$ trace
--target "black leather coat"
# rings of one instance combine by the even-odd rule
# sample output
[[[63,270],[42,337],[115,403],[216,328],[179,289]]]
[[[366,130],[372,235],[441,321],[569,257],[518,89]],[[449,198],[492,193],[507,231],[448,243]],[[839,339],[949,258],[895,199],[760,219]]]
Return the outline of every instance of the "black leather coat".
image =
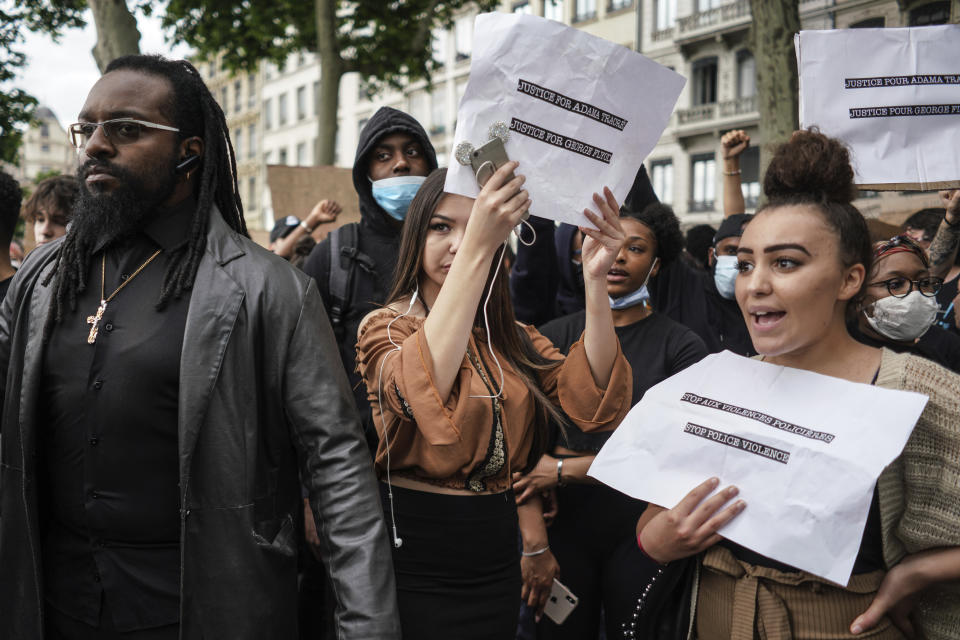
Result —
[[[179,418],[179,469],[181,500],[181,639],[291,639],[297,638],[296,529],[301,502],[300,476],[310,496],[338,604],[339,639],[395,639],[400,637],[392,565],[374,476],[352,399],[317,289],[308,277],[236,233],[214,211],[206,247],[191,294],[180,365]],[[19,271],[0,309],[0,375],[4,384],[0,445],[0,639],[35,640],[43,637],[43,593],[38,516],[37,415],[43,328],[53,288],[39,284],[53,266],[59,242],[35,251]]]

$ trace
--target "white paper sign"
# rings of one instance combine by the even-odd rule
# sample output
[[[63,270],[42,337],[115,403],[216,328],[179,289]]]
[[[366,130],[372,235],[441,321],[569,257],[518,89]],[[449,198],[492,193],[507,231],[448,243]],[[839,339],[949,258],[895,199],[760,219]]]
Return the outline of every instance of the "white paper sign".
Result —
[[[453,149],[465,141],[478,148],[489,140],[490,126],[499,121],[511,129],[505,148],[509,158],[520,162],[519,172],[527,177],[526,187],[532,200],[531,213],[546,218],[592,227],[583,214],[585,207],[596,211],[591,195],[607,185],[622,204],[640,166],[661,136],[685,81],[683,77],[633,51],[555,21],[527,15],[488,13],[476,17],[470,78],[459,108]],[[445,191],[475,198],[479,192],[472,167],[460,165],[452,152]]]
[[[777,366],[725,352],[713,355],[648,390],[603,447],[588,474],[629,496],[671,508],[689,491],[713,475],[720,478],[721,486],[736,485],[748,507],[721,531],[723,536],[760,554],[843,585],[848,582],[860,544],[877,476],[902,450],[928,399],[924,395],[858,384],[805,371]]]
[[[800,122],[802,129],[817,125],[825,135],[840,138],[851,147],[857,185],[874,189],[934,189],[960,186],[960,25],[943,25],[926,27],[802,31],[795,37],[800,79]]]

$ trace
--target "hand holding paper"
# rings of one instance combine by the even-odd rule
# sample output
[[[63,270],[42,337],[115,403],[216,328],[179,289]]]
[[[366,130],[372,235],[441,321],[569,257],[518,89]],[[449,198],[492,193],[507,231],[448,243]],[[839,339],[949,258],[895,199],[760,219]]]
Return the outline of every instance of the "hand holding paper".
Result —
[[[628,495],[659,505],[673,505],[694,485],[710,474],[737,486],[750,507],[719,531],[726,538],[763,555],[843,585],[848,582],[860,544],[877,476],[902,450],[928,399],[923,395],[854,383],[809,372],[768,364],[725,352],[713,355],[648,390],[599,453],[588,474]]]
[[[697,554],[719,542],[722,538],[717,532],[747,507],[745,501],[741,500],[728,504],[740,491],[735,487],[727,487],[711,496],[710,495],[719,485],[718,478],[711,478],[695,488],[682,499],[673,509],[667,510],[651,505],[647,508],[658,511],[641,529],[639,534],[643,549],[652,559],[663,564]]]
[[[457,161],[450,164],[445,187],[447,192],[476,198],[478,190],[475,174],[469,162],[471,151],[485,144],[492,136],[504,138],[507,157],[521,162],[529,179],[527,187],[535,204],[530,211],[535,215],[581,226],[593,226],[582,213],[585,207],[597,212],[590,197],[600,183],[608,185],[616,198],[625,199],[637,170],[663,132],[685,81],[680,75],[624,47],[551,20],[526,15],[487,13],[476,17],[470,78],[459,108],[454,144]]]

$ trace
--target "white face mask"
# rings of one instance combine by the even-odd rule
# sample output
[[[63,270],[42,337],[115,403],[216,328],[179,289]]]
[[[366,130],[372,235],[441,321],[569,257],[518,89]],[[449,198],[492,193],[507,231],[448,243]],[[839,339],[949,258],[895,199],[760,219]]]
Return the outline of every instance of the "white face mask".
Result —
[[[739,274],[738,265],[739,259],[735,256],[722,255],[717,257],[714,272],[714,280],[718,291],[723,298],[731,300],[735,297],[735,286],[737,275]]]
[[[867,307],[872,311],[872,316],[864,310],[864,314],[869,325],[879,334],[893,340],[902,341],[912,341],[924,335],[936,319],[939,306],[935,298],[923,296],[919,291],[914,290],[902,298],[891,296],[876,301]]]

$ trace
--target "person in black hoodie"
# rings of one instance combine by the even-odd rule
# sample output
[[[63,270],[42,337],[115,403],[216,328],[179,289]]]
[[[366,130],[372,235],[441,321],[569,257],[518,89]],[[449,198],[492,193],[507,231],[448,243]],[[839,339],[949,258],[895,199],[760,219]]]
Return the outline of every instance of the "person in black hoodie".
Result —
[[[359,198],[361,221],[338,227],[313,249],[302,269],[316,280],[339,345],[341,358],[349,378],[371,450],[377,447],[377,436],[369,419],[370,409],[366,399],[366,390],[355,370],[357,329],[364,316],[382,303],[388,291],[398,255],[403,217],[420,181],[437,167],[436,153],[423,127],[410,115],[389,107],[381,107],[369,120],[361,132],[353,169],[353,182]],[[381,187],[386,180],[397,184]]]

